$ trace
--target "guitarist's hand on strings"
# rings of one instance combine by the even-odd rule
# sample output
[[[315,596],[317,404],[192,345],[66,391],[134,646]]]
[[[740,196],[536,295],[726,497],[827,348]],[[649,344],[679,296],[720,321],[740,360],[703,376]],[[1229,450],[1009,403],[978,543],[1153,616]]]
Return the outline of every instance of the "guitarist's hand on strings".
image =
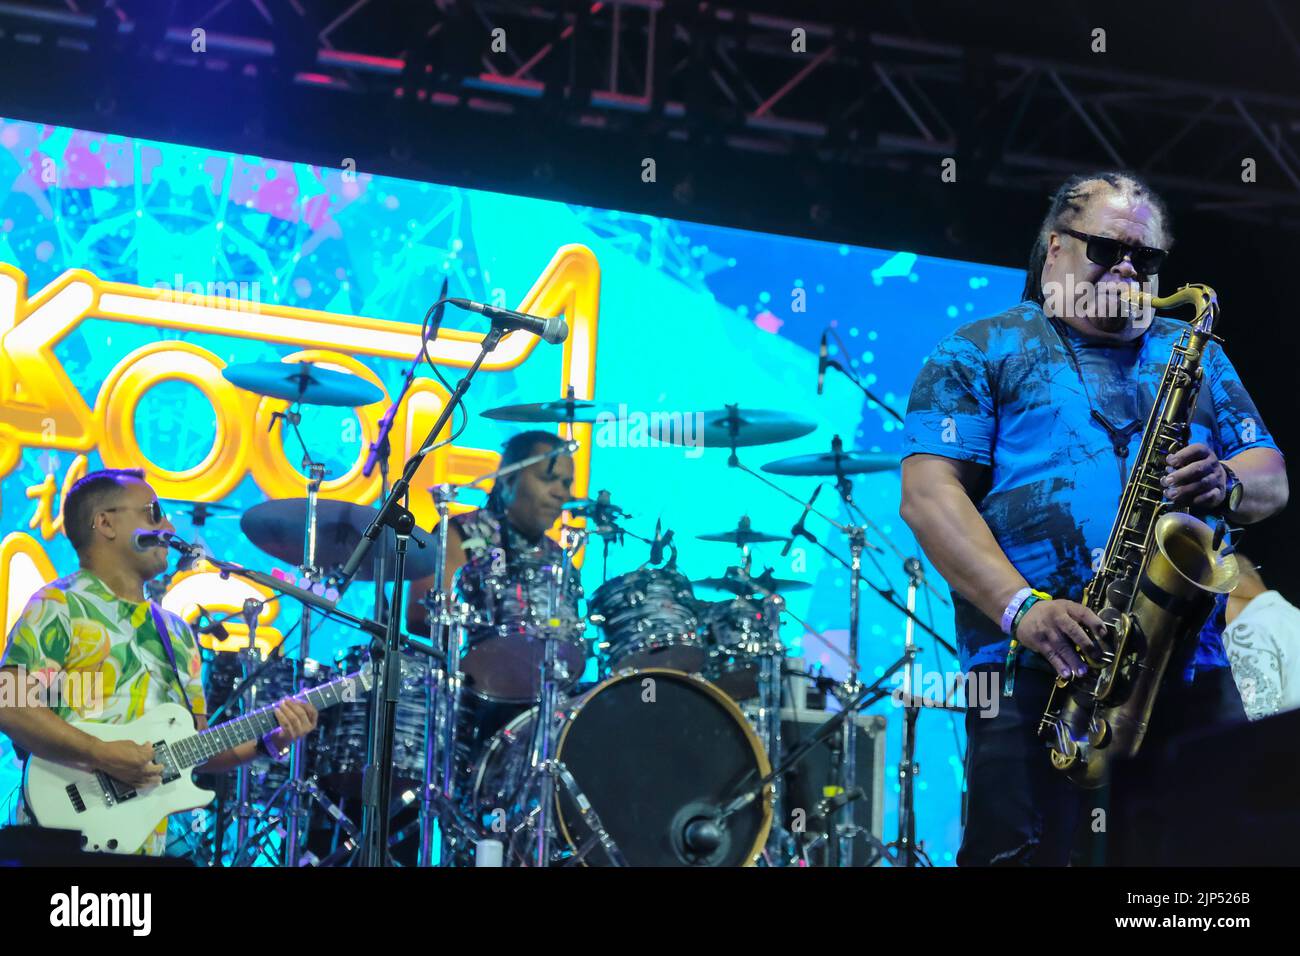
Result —
[[[139,744],[126,740],[100,742],[95,767],[122,783],[137,789],[161,784],[162,766],[154,762],[154,752],[152,743]]]
[[[281,726],[270,734],[272,744],[280,750],[285,750],[295,741],[307,735],[317,728],[318,714],[317,710],[312,704],[300,698],[285,698],[274,709]]]

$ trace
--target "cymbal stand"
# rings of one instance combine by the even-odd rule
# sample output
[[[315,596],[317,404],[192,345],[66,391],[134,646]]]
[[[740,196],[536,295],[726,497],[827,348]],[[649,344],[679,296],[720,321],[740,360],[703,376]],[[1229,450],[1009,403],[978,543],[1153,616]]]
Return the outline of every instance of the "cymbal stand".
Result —
[[[262,606],[261,602],[251,598],[244,601],[243,614],[248,633],[248,645],[238,652],[241,665],[241,686],[253,695],[249,710],[257,708],[256,688],[249,686],[252,678],[261,672],[261,667],[255,674],[252,670],[254,657],[257,653],[255,640],[257,621]],[[252,810],[251,801],[251,768],[247,762],[238,767],[236,774],[236,850],[231,862],[238,859],[240,849],[247,844]],[[221,836],[217,835],[217,855],[220,856]]]
[[[860,665],[859,648],[861,557],[868,544],[864,529],[858,526],[843,525],[826,518],[848,536],[850,548],[849,624],[848,671],[844,684],[845,695],[856,697],[862,689],[858,679]],[[856,825],[851,804],[846,804],[839,812],[839,819],[835,826],[835,837],[829,842],[828,853],[831,866],[851,866],[854,840],[863,830]],[[840,765],[837,774],[841,790],[846,793],[856,788],[856,737],[858,728],[854,720],[845,720],[841,725]],[[741,464],[738,457],[736,440],[738,421],[730,424],[732,442],[728,466],[739,468],[775,487],[774,483],[764,478]],[[815,512],[810,502],[807,506],[808,512]],[[806,529],[803,534],[810,537]],[[779,725],[779,711],[776,718]]]
[[[555,820],[558,788],[562,785],[578,808],[583,819],[613,865],[625,866],[626,862],[575,779],[564,763],[554,756],[556,713],[559,708],[561,680],[567,680],[568,674],[558,656],[560,596],[568,592],[573,556],[585,541],[586,533],[579,531],[570,531],[570,545],[564,549],[561,566],[552,568],[547,593],[547,621],[540,630],[545,644],[537,718],[535,722],[530,751],[530,771],[519,791],[520,806],[529,807],[532,794],[537,797],[537,807],[529,813],[515,832],[525,828],[531,818],[534,826],[532,866],[547,867],[552,861],[556,837]],[[581,853],[585,854],[591,847],[583,847]]]
[[[768,755],[769,763],[774,766],[780,761],[783,748],[781,720],[782,689],[784,685],[782,678],[782,662],[786,654],[784,646],[778,641],[769,652],[759,655],[759,671],[757,681],[759,693],[759,708],[755,727]],[[778,778],[772,781],[772,805],[773,825],[770,829],[766,849],[769,864],[790,859],[793,838],[785,824],[784,801],[784,782]],[[778,596],[770,601],[783,603]],[[777,624],[773,621],[774,633]]]
[[[911,867],[918,864],[919,856],[925,852],[916,844],[915,831],[914,790],[919,767],[915,760],[916,722],[921,708],[912,686],[913,667],[917,652],[913,637],[913,624],[910,618],[906,624],[904,650],[905,665],[903,671],[902,693],[904,704],[901,753],[898,769],[900,789],[898,820],[898,838],[894,845],[896,865]],[[909,611],[915,611],[916,595],[923,578],[920,562],[913,557],[905,562],[904,568],[909,578],[907,601]]]
[[[290,748],[288,780],[267,803],[268,810],[283,796],[288,796],[284,812],[286,822],[283,847],[284,866],[296,868],[304,861],[304,823],[310,814],[309,803],[316,802],[333,818],[346,828],[353,824],[320,790],[313,777],[308,780],[308,740],[304,737],[295,741]],[[310,588],[319,585],[325,576],[317,561],[317,539],[319,527],[319,493],[326,475],[326,466],[313,458],[299,428],[301,416],[297,402],[284,412],[276,414],[293,432],[302,450],[302,467],[307,473],[306,517],[304,535],[304,558],[301,570]],[[303,603],[299,624],[299,656],[293,671],[292,693],[295,697],[302,692],[306,661],[310,659],[310,647],[313,628],[313,614],[310,605]]]
[[[429,664],[425,682],[426,722],[425,726],[426,756],[419,817],[420,846],[417,866],[433,866],[434,832],[436,824],[439,835],[439,866],[452,866],[454,850],[453,827],[467,840],[477,843],[482,831],[462,814],[456,804],[455,783],[455,754],[463,681],[460,665],[462,637],[468,608],[453,608],[445,583],[450,504],[457,492],[452,485],[442,484],[431,488],[438,515],[438,533],[435,541],[434,586],[425,604],[430,611],[429,622],[434,655]]]

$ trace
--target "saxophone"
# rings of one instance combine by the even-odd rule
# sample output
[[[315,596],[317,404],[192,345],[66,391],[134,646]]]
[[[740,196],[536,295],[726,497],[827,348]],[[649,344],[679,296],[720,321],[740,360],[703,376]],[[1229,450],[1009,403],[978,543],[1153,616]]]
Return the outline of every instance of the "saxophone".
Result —
[[[1140,748],[1164,673],[1176,651],[1185,651],[1208,617],[1216,596],[1230,592],[1237,584],[1237,558],[1221,551],[1222,525],[1217,535],[1206,523],[1164,500],[1161,481],[1165,473],[1165,456],[1185,444],[1203,375],[1201,364],[1205,348],[1212,340],[1218,305],[1214,290],[1205,285],[1186,285],[1169,297],[1154,298],[1143,292],[1129,300],[1160,309],[1194,304],[1197,314],[1174,347],[1162,379],[1097,572],[1085,588],[1082,602],[1106,623],[1108,636],[1099,660],[1085,656],[1086,676],[1057,678],[1037,732],[1050,748],[1053,766],[1082,788],[1095,789],[1107,781],[1111,759],[1134,756]]]

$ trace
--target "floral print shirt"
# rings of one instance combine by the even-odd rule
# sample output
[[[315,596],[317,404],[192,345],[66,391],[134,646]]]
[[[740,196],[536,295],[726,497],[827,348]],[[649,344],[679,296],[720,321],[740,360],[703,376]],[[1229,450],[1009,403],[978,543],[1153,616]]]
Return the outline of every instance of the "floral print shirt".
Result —
[[[41,588],[32,598],[8,636],[0,667],[19,666],[38,678],[47,695],[44,701],[61,719],[121,724],[136,720],[157,705],[168,702],[186,704],[196,716],[207,713],[201,678],[201,656],[189,625],[179,616],[153,604],[166,629],[176,658],[174,670],[147,601],[133,602],[118,597],[94,574],[84,569]],[[161,856],[165,847],[168,820],[163,820],[141,852]],[[18,819],[27,818],[20,805]]]

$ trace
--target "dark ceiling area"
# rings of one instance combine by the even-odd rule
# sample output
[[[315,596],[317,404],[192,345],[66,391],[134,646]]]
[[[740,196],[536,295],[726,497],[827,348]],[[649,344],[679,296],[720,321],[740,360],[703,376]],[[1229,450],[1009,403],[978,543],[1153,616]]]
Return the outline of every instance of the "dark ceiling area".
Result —
[[[1134,169],[1167,198],[1177,240],[1164,283],[1205,282],[1221,290],[1227,348],[1284,450],[1300,448],[1289,364],[1300,346],[1292,273],[1300,235],[1300,8],[1281,0],[1036,3],[878,0],[751,0],[728,2],[530,0],[33,0],[0,4],[0,115],[335,166],[353,159],[359,170],[769,231],[1005,265],[1022,265],[1049,193],[1069,173],[1108,168]],[[1283,545],[1300,533],[1295,507],[1244,542],[1295,599],[1300,566]],[[655,182],[641,178],[646,158],[655,159]],[[956,182],[941,175],[955,161]]]

